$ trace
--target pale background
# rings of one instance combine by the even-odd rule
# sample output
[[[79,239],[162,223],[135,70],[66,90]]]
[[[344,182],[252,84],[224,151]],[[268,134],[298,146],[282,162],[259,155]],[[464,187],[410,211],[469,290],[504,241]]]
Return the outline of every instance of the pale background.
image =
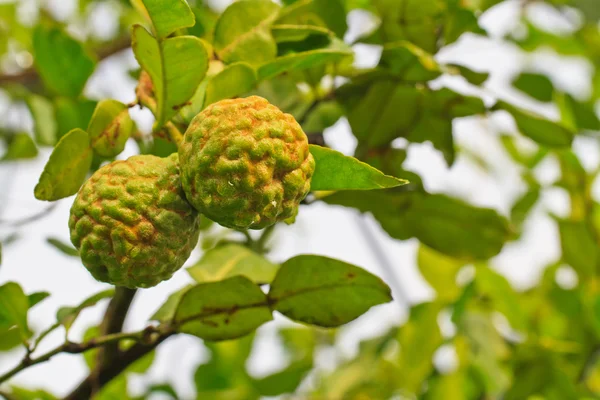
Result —
[[[383,333],[389,326],[401,324],[406,319],[408,305],[426,301],[435,295],[420,275],[415,263],[416,240],[400,242],[389,238],[372,218],[342,207],[315,204],[302,208],[295,225],[277,227],[271,259],[278,262],[300,253],[311,253],[335,257],[363,267],[382,277],[393,287],[395,302],[374,308],[342,329],[337,351],[321,353],[316,360],[321,368],[333,368],[340,357],[349,357],[356,352],[358,341]],[[464,93],[481,95],[487,102],[499,97],[513,101],[552,118],[559,116],[556,109],[524,97],[509,85],[512,78],[524,68],[549,74],[555,85],[579,98],[588,97],[592,67],[583,59],[559,57],[547,49],[528,55],[501,38],[508,32],[518,32],[519,1],[506,1],[481,16],[481,24],[492,37],[484,38],[468,34],[436,56],[438,61],[459,63],[492,74],[482,90],[474,88],[458,77],[443,77],[431,83],[434,87],[447,86]],[[517,167],[500,146],[499,133],[517,133],[514,124],[506,115],[496,114],[491,118],[465,118],[454,122],[456,145],[482,155],[491,170],[487,172],[463,154],[459,155],[454,166],[448,170],[441,155],[428,144],[412,144],[405,167],[421,175],[427,191],[457,196],[479,206],[490,207],[507,216],[513,201],[526,190]],[[16,280],[27,293],[46,290],[52,295],[30,312],[30,324],[38,330],[52,325],[59,306],[72,305],[109,286],[95,281],[77,259],[65,256],[45,243],[46,237],[55,236],[69,242],[67,222],[72,197],[59,202],[46,218],[21,228],[19,240],[5,247],[0,272],[0,284]],[[491,261],[519,290],[534,285],[544,266],[560,254],[557,229],[547,213],[567,215],[570,206],[568,197],[562,189],[546,190],[525,226],[521,242],[507,244],[501,254]],[[184,398],[194,397],[193,370],[208,356],[199,339],[182,335],[169,340],[158,348],[156,360],[146,376],[134,379],[130,389],[138,395],[149,381],[171,382]],[[48,203],[34,200],[33,189],[49,155],[44,149],[35,161],[0,164],[0,240],[8,234],[7,222],[33,214],[48,207]],[[88,373],[81,356],[59,355],[47,363],[27,369],[11,381],[18,385],[46,389],[58,395],[65,395]],[[131,51],[125,51],[102,62],[88,83],[85,93],[95,99],[111,97],[127,103],[133,100],[135,83],[126,72],[137,65]],[[170,294],[191,281],[183,268],[171,280],[138,293],[126,322],[126,330],[137,330],[144,327],[148,318]],[[248,363],[252,374],[262,376],[274,372],[286,364],[274,332],[276,325],[290,323],[282,317],[258,329],[261,336]],[[528,14],[543,28],[559,32],[570,32],[573,24],[544,5],[529,6]],[[100,5],[91,24],[84,21],[71,33],[104,35],[115,29],[110,8]],[[327,142],[344,153],[352,154],[355,144],[346,119],[324,132]],[[25,108],[7,109],[7,96],[0,89],[0,121],[31,131],[32,122]],[[573,146],[587,170],[594,170],[600,162],[600,152],[596,140],[577,137]],[[87,327],[98,322],[107,302],[103,302],[81,315],[71,332],[71,339],[78,339]],[[366,13],[353,11],[349,17],[350,28],[346,39],[353,40],[374,23]],[[377,46],[356,45],[357,64],[362,67],[376,65],[381,51]],[[549,157],[534,172],[542,182],[551,183],[560,175],[556,161]],[[59,20],[68,17],[76,5],[74,0],[47,0]],[[364,236],[370,234],[384,251],[393,271],[385,270]],[[0,373],[17,363],[23,352],[0,353]],[[434,358],[439,369],[453,368],[453,353],[446,348]],[[149,130],[152,124],[151,114],[135,109],[132,114],[142,129]],[[44,341],[39,351],[45,351],[61,343],[63,332],[57,331]],[[565,285],[576,284],[576,276],[566,267],[560,275]],[[18,0],[24,9],[35,9],[39,0]],[[440,318],[440,326],[449,335],[453,328],[449,319]],[[214,7],[223,8],[229,1],[209,1]],[[188,266],[201,256],[199,250],[188,260]],[[136,149],[132,144],[121,157],[131,155]],[[600,185],[595,184],[595,198],[600,194]]]

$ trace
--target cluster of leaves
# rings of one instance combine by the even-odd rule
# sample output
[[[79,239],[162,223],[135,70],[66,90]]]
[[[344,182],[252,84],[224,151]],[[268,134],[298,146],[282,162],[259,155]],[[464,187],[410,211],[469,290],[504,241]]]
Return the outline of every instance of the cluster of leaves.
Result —
[[[570,146],[577,137],[597,137],[600,123],[595,107],[600,97],[600,33],[596,0],[547,0],[544,5],[565,18],[580,13],[571,33],[558,35],[538,27],[523,14],[523,34],[506,38],[527,53],[548,46],[559,55],[583,57],[594,67],[589,98],[579,98],[558,88],[546,75],[526,69],[513,79],[512,86],[535,101],[556,105],[561,119],[553,121],[501,99],[486,104],[482,99],[430,84],[443,75],[460,75],[470,86],[484,86],[488,75],[463,65],[438,63],[435,54],[466,34],[486,36],[478,17],[502,0],[283,0],[280,6],[269,0],[240,0],[219,14],[199,1],[132,0],[119,2],[120,27],[110,40],[76,39],[45,12],[33,28],[19,21],[15,3],[0,6],[0,37],[0,52],[15,59],[31,53],[36,67],[0,79],[13,104],[25,103],[34,120],[33,132],[24,132],[0,125],[0,134],[6,145],[3,162],[36,157],[40,146],[55,147],[34,194],[39,199],[54,200],[74,194],[89,173],[121,153],[127,140],[135,140],[141,153],[164,156],[176,151],[179,134],[200,110],[221,99],[258,94],[297,118],[311,140],[345,117],[358,143],[354,159],[324,147],[310,145],[317,166],[308,203],[321,201],[371,214],[394,240],[419,239],[417,266],[437,295],[433,301],[411,306],[408,321],[377,338],[362,342],[357,356],[339,362],[334,372],[321,371],[313,362],[316,350],[335,346],[334,336],[313,328],[286,328],[280,332],[291,363],[278,373],[257,380],[245,369],[254,336],[208,344],[212,359],[199,366],[194,378],[199,397],[245,399],[294,393],[309,375],[312,383],[306,395],[318,398],[438,398],[457,399],[506,398],[587,399],[600,395],[600,294],[597,287],[600,264],[600,207],[591,190],[599,171],[587,171]],[[358,267],[319,256],[297,256],[277,266],[268,260],[264,243],[270,231],[256,241],[248,234],[245,244],[218,239],[188,271],[195,283],[173,294],[152,317],[151,333],[160,337],[182,331],[208,341],[236,338],[250,333],[278,312],[293,320],[324,327],[339,326],[361,315],[370,307],[392,299],[385,283]],[[496,112],[511,115],[521,137],[499,135],[498,143],[519,167],[528,188],[506,217],[447,195],[427,192],[418,175],[402,167],[411,145],[431,142],[451,168],[461,153],[454,141],[453,121],[466,117],[488,117]],[[561,257],[546,268],[538,284],[525,292],[516,292],[490,261],[508,242],[518,240],[524,224],[544,189],[554,186],[568,191],[571,207],[568,217],[553,217],[560,233]],[[27,311],[48,294],[25,294],[16,283],[0,285],[0,352],[24,343],[29,357],[48,332],[62,327],[67,331],[82,310],[113,294],[112,290],[99,293],[78,306],[59,309],[56,324],[36,336],[27,325]],[[99,59],[130,46],[138,62],[136,103],[86,99],[83,90]],[[152,362],[152,351],[119,374],[95,396],[126,398],[128,372],[143,373]],[[379,21],[375,29],[350,43],[345,42],[348,15],[361,9]],[[376,45],[383,50],[376,66],[364,70],[353,65],[353,43]],[[138,131],[127,111],[136,104],[150,109],[156,119],[151,133]],[[550,184],[538,181],[532,171],[544,159],[557,160],[562,176]],[[92,349],[93,340],[146,340],[146,331],[106,339],[95,326],[87,332],[80,349]],[[53,398],[51,394],[15,388],[11,392],[20,398]],[[454,365],[447,369],[433,361],[444,351],[454,353]],[[566,271],[577,274],[578,283],[567,288],[559,279]],[[88,18],[94,2],[81,0],[78,18]],[[178,397],[173,388],[161,382],[148,389]],[[69,255],[78,255],[73,248],[52,238],[48,242]],[[92,371],[95,364],[94,350],[84,354]],[[451,332],[440,329],[440,320],[449,321]],[[394,176],[411,181],[403,187]],[[391,186],[388,190],[364,190]]]

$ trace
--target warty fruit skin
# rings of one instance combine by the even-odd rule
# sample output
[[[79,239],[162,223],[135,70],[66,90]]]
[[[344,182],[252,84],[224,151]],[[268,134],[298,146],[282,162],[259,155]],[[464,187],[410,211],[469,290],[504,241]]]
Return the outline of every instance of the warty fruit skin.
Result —
[[[308,139],[295,119],[260,97],[252,96],[247,98],[222,100],[209,106],[193,119],[185,134],[179,150],[181,164],[182,184],[188,200],[200,212],[221,225],[235,229],[261,229],[292,217],[296,215],[299,204],[309,192],[311,179],[316,164],[309,150]]]
[[[186,200],[181,185],[177,153],[165,158],[148,155],[133,156],[126,160],[115,161],[98,169],[81,188],[71,208],[69,225],[72,242],[79,252],[83,263],[96,280],[131,288],[148,288],[170,278],[184,263],[197,243],[199,232],[199,215]]]

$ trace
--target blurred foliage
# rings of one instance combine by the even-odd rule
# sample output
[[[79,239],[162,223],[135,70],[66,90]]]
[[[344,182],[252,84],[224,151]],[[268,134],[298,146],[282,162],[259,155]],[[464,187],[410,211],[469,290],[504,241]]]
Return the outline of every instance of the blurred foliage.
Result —
[[[281,0],[281,6],[267,0],[241,0],[220,13],[201,1],[168,0],[79,0],[77,9],[60,20],[44,5],[30,15],[20,1],[0,4],[0,93],[8,102],[2,114],[22,106],[32,115],[32,128],[13,126],[0,116],[1,163],[25,162],[55,148],[35,193],[38,198],[52,200],[75,194],[85,177],[105,161],[92,146],[88,136],[100,98],[88,98],[87,82],[105,59],[131,46],[142,69],[130,73],[137,84],[135,104],[151,109],[157,120],[150,133],[133,126],[126,136],[114,139],[135,141],[141,153],[164,156],[177,151],[165,123],[184,129],[196,113],[217,100],[257,93],[298,119],[309,136],[318,135],[345,117],[358,144],[351,164],[340,154],[320,147],[314,153],[336,168],[358,168],[371,184],[399,177],[411,183],[384,191],[356,190],[317,192],[307,201],[347,207],[371,214],[394,240],[419,240],[415,264],[436,295],[430,302],[410,305],[408,318],[380,336],[361,342],[356,355],[337,354],[336,331],[296,326],[278,329],[287,365],[271,375],[256,378],[246,367],[258,332],[238,339],[205,343],[210,356],[190,378],[200,399],[256,399],[267,396],[315,399],[600,399],[600,205],[592,189],[600,171],[586,169],[571,145],[580,139],[597,141],[600,131],[600,5],[597,0],[518,0],[519,25],[502,39],[515,45],[527,57],[539,50],[551,51],[560,57],[576,57],[590,64],[592,76],[588,95],[575,96],[542,72],[525,67],[510,82],[516,92],[529,100],[553,106],[560,117],[552,120],[499,97],[490,102],[431,82],[442,76],[462,76],[471,87],[486,88],[488,74],[462,65],[440,63],[437,54],[466,35],[489,35],[479,24],[481,16],[509,0]],[[279,265],[268,260],[267,232],[258,238],[247,234],[242,242],[230,232],[216,231],[207,219],[202,240],[206,255],[187,271],[197,283],[171,295],[151,319],[183,323],[180,330],[205,339],[223,339],[249,333],[271,317],[268,304],[294,320],[334,327],[353,319],[372,306],[390,299],[378,278],[337,260],[296,257]],[[512,117],[519,135],[489,132],[521,174],[525,187],[505,216],[455,197],[427,191],[418,175],[403,166],[410,147],[426,141],[439,151],[449,168],[469,153],[455,144],[455,122],[462,118],[486,119],[497,112]],[[517,242],[545,190],[559,188],[569,195],[570,213],[552,218],[560,239],[560,253],[532,288],[517,291],[494,267],[494,259],[508,242]],[[26,294],[16,282],[0,285],[0,352],[39,341],[48,332],[34,332],[26,315],[47,293]],[[152,352],[129,367],[94,396],[98,399],[133,398],[127,391],[129,375],[145,373],[154,360]],[[200,304],[226,311],[202,318],[229,323],[228,312],[250,298],[255,298],[230,326],[219,330],[190,319]],[[375,28],[347,44],[348,14],[360,10],[376,22]],[[113,292],[101,292],[77,306],[60,308],[54,328],[69,327],[81,312]],[[383,52],[376,66],[362,70],[354,65],[354,44],[377,45]],[[314,189],[350,190],[360,179],[342,173],[317,176]],[[571,28],[558,34],[536,24],[528,11],[541,5]],[[92,23],[97,7],[110,7],[118,23],[112,32],[98,32]],[[55,399],[51,393],[8,385],[0,389],[16,399]],[[555,160],[561,173],[555,183],[539,180],[533,170],[544,160]],[[181,397],[169,382],[154,382],[138,399],[157,394],[176,399]],[[54,237],[47,241],[61,252],[76,257],[76,250]],[[325,368],[317,362],[319,354],[335,354],[334,369]],[[17,236],[18,223],[0,244],[6,249]],[[255,285],[273,282],[268,297]],[[84,339],[96,338],[100,330],[92,326]],[[355,283],[343,281],[344,274],[357,274]],[[85,355],[90,369],[94,364],[93,351]],[[323,290],[323,281],[337,287],[336,291]],[[134,104],[116,106],[120,115]],[[303,279],[319,275],[321,285]],[[108,126],[115,116],[109,113],[102,125]],[[486,154],[471,155],[485,164]],[[307,276],[293,275],[303,267]],[[311,295],[296,295],[310,289]]]

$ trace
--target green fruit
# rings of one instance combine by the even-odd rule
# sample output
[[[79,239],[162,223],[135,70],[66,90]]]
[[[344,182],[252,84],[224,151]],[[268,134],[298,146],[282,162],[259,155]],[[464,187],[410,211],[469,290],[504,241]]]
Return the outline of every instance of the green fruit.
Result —
[[[209,106],[194,118],[186,132],[179,151],[181,166],[182,184],[188,200],[199,211],[223,226],[239,229],[261,229],[294,216],[300,203],[308,193],[315,163],[309,149],[307,137],[293,117],[284,113],[261,97],[254,96],[246,98],[220,101]]]
[[[81,188],[72,206],[69,221],[71,241],[79,251],[83,264],[97,280],[130,288],[155,286],[162,281],[170,278],[184,263],[197,243],[199,232],[199,215],[186,200],[180,182],[178,156],[174,154],[167,158],[146,155],[134,156],[124,161],[115,161],[98,169]]]

